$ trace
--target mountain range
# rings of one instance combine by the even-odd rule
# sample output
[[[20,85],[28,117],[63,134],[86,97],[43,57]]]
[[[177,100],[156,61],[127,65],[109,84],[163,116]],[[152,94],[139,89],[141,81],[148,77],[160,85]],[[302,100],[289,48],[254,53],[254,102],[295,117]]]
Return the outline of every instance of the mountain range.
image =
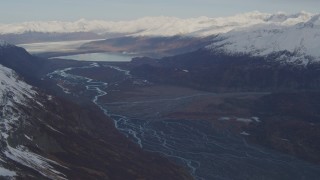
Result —
[[[82,19],[75,22],[61,22],[57,21],[47,22],[31,22],[12,24],[0,24],[0,38],[18,43],[25,36],[29,37],[27,41],[32,42],[32,38],[30,40],[30,33],[33,33],[32,37],[36,42],[43,41],[57,41],[63,37],[70,40],[81,39],[88,39],[107,38],[104,43],[100,41],[90,43],[82,47],[88,48],[92,51],[120,51],[124,52],[141,51],[149,46],[144,46],[145,42],[153,44],[156,42],[167,44],[172,44],[172,38],[177,37],[182,37],[181,40],[174,38],[175,43],[179,44],[180,40],[183,44],[186,44],[185,39],[191,39],[186,43],[192,42],[196,39],[201,40],[205,39],[205,43],[196,44],[194,48],[190,48],[192,44],[187,47],[185,51],[179,51],[179,53],[190,51],[204,46],[215,53],[219,52],[236,55],[239,54],[246,54],[252,56],[265,57],[277,54],[276,60],[305,66],[306,64],[319,61],[320,53],[319,55],[320,25],[320,15],[303,12],[292,14],[279,13],[271,14],[256,12],[251,12],[233,16],[216,18],[203,17],[186,19],[181,19],[173,17],[148,17],[136,20],[115,22],[109,21],[88,20]],[[19,41],[11,37],[21,37]],[[131,44],[130,48],[122,46],[127,46]],[[132,41],[137,43],[132,45]],[[176,45],[178,50],[180,45]],[[164,55],[170,55],[169,52]],[[134,46],[139,48],[132,48]]]
[[[282,13],[270,14],[254,11],[256,12],[252,12],[226,17],[221,17],[215,18],[203,17],[186,19],[182,19],[174,17],[147,17],[135,20],[127,21],[117,21],[89,20],[82,19],[74,22],[51,21],[47,22],[31,22],[7,24],[0,24],[0,34],[20,34],[28,32],[57,33],[89,32],[98,34],[115,33],[121,33],[132,36],[174,36],[178,35],[191,36],[206,36],[228,32],[235,29],[244,28],[256,25],[266,24],[268,25],[291,26],[299,23],[308,21],[318,16],[318,15],[305,12],[301,12],[296,14],[288,14]]]

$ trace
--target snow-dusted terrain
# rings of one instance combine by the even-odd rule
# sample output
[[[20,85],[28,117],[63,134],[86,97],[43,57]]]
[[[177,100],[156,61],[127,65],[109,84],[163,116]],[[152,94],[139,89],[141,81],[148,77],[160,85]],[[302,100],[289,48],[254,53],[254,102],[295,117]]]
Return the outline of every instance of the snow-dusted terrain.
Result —
[[[308,20],[300,22],[295,17],[293,18],[285,16],[281,16],[275,17],[282,23],[262,24],[248,27],[234,30],[224,34],[222,34],[217,38],[221,40],[207,47],[207,48],[229,54],[242,54],[242,53],[254,56],[265,56],[276,53],[286,52],[277,57],[277,60],[298,64],[305,65],[311,62],[320,62],[320,18],[319,20],[320,15],[316,15],[309,17],[305,14],[301,20]],[[291,25],[293,22],[297,24]]]
[[[27,119],[30,118],[28,114],[23,109],[29,106],[29,103],[32,102],[36,104],[41,107],[41,103],[36,101],[37,92],[29,85],[22,81],[16,73],[12,70],[1,65],[0,66],[0,138],[0,177],[12,177],[18,174],[14,171],[10,170],[3,167],[2,166],[6,164],[9,159],[17,163],[28,167],[42,174],[42,175],[52,179],[64,179],[64,175],[55,170],[51,164],[58,165],[57,163],[32,152],[26,147],[22,145],[14,145],[9,142],[13,137],[15,132],[22,126],[28,126],[25,124],[28,124]],[[32,140],[29,136],[29,140],[33,141]],[[27,135],[23,135],[27,137]]]
[[[16,106],[19,105],[27,105],[27,99],[32,99],[37,92],[33,91],[31,86],[22,81],[18,80],[18,77],[12,70],[0,65],[0,81],[1,85],[0,94],[1,115],[2,113],[0,124],[1,139],[5,139],[9,137],[10,132],[13,128],[12,124],[19,123],[19,121],[22,116],[19,111],[17,113]]]

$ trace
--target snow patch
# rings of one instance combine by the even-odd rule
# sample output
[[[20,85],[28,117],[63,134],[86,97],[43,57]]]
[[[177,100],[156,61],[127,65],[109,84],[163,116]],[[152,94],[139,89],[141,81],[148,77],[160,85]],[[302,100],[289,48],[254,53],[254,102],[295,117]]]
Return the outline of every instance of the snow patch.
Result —
[[[29,137],[28,135],[24,134],[24,135],[28,140],[33,141],[33,138]]]
[[[239,134],[246,136],[249,136],[250,134],[244,131]]]
[[[228,121],[232,119],[229,117],[221,117],[217,120],[224,121]]]
[[[245,123],[250,123],[254,121],[252,119],[244,118],[236,118],[236,122],[237,121]]]
[[[49,125],[46,125],[47,127],[51,129],[51,130],[61,134],[64,135],[63,133]]]
[[[52,95],[48,95],[47,98],[47,100],[51,101],[53,98],[53,96]]]
[[[53,164],[57,166],[64,167],[62,166],[56,162],[45,158],[37,154],[31,152],[26,148],[23,146],[19,146],[15,148],[12,147],[8,145],[6,151],[4,151],[4,154],[10,159],[30,168],[31,168],[38,172],[44,176],[49,178],[52,179],[64,180],[66,176],[60,172],[56,171],[52,165]]]
[[[261,121],[259,117],[252,117],[250,118],[258,123],[262,122]]]
[[[255,122],[260,123],[261,121],[259,117],[241,118],[243,117],[221,117],[217,119],[220,121],[232,121],[230,120],[246,123],[251,123]]]
[[[0,177],[12,177],[16,176],[16,172],[8,170],[0,166]]]

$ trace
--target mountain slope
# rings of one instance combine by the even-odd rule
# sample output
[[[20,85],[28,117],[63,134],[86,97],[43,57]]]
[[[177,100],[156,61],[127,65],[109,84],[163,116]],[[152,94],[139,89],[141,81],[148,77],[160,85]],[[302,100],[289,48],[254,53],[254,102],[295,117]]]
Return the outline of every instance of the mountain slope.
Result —
[[[15,139],[19,139],[24,137],[28,141],[33,141],[33,136],[25,134],[18,134],[12,135],[22,126],[19,124],[27,125],[26,120],[29,118],[26,112],[25,108],[31,104],[37,105],[39,109],[43,105],[39,102],[35,100],[37,95],[36,91],[33,90],[31,86],[22,81],[18,79],[18,75],[11,70],[0,65],[0,70],[1,88],[0,92],[1,106],[1,123],[0,121],[1,130],[0,128],[1,133],[0,140],[2,145],[1,148],[1,160],[4,162],[10,160],[20,164],[31,168],[45,176],[51,178],[60,179],[64,179],[64,175],[60,173],[53,168],[52,164],[59,166],[59,163],[48,159],[42,156],[32,152],[25,146],[19,143],[15,142]],[[12,175],[17,175],[16,172],[9,170]],[[9,166],[7,163],[1,163]],[[11,175],[10,174],[6,173],[7,175]]]
[[[170,163],[169,161],[151,153],[147,153],[143,151],[137,146],[128,140],[115,129],[113,123],[94,105],[89,103],[80,105],[49,95],[45,94],[38,89],[27,84],[12,70],[0,64],[0,145],[0,179],[14,177],[20,179],[151,179],[155,177],[162,179],[192,179],[189,175],[184,172],[184,170]],[[11,59],[12,64],[25,61],[17,56],[12,55],[15,59]],[[8,54],[5,50],[6,46],[15,47],[6,43],[2,43],[2,53]],[[5,62],[2,58],[0,55],[0,63]]]
[[[244,53],[253,56],[259,56],[261,57],[273,54],[280,53],[276,60],[303,65],[314,62],[320,62],[320,55],[319,51],[320,45],[320,23],[319,15],[315,15],[306,22],[302,22],[292,26],[283,26],[271,24],[259,25],[251,27],[235,30],[219,36],[217,42],[212,43],[208,48],[214,52],[220,52],[234,55]]]
[[[215,53],[206,49],[202,49],[197,51],[170,57],[163,58],[158,60],[145,58],[136,58],[131,63],[131,73],[136,76],[148,80],[152,82],[190,87],[203,90],[216,91],[277,91],[310,90],[316,90],[320,89],[319,83],[320,81],[319,64],[315,63],[309,64],[305,66],[298,66],[295,64],[284,64],[280,61],[274,61],[277,55],[265,57],[258,57],[242,54],[232,55],[234,54]]]

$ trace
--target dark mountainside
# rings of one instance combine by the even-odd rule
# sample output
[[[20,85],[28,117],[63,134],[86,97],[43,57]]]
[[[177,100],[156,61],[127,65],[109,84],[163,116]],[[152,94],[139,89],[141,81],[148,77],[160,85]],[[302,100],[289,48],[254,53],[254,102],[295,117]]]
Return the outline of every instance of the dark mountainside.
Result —
[[[99,41],[95,41],[88,43],[83,44],[79,49],[80,50],[99,52],[104,52],[127,53],[133,53],[139,56],[162,57],[175,55],[194,51],[205,46],[211,44],[213,37],[209,36],[204,38],[186,37],[180,36],[174,36],[172,37],[121,37],[108,39]]]
[[[176,84],[193,88],[212,91],[273,91],[290,90],[320,90],[320,74],[319,72],[320,64],[315,63],[304,66],[273,61],[274,57],[282,55],[280,54],[271,55],[268,57],[262,58],[246,56],[246,55],[231,56],[226,54],[211,52],[207,50],[200,49],[200,50],[193,52],[175,56],[163,58],[158,60],[145,58],[135,58],[132,63],[132,74],[149,80],[153,82],[168,84]]]
[[[2,65],[14,70],[20,74],[23,77],[30,80],[34,78],[41,69],[40,67],[44,67],[44,63],[43,59],[38,58],[31,55],[24,49],[13,45],[8,45],[0,48],[0,54],[1,60],[0,62]]]
[[[52,97],[45,94],[39,88],[37,97],[29,101],[27,105],[18,105],[18,110],[24,115],[16,129],[10,136],[7,144],[14,148],[18,148],[24,146],[34,153],[58,163],[50,165],[62,174],[52,171],[46,171],[39,166],[30,162],[29,167],[22,163],[8,159],[4,154],[8,146],[4,143],[0,150],[1,159],[5,160],[3,166],[18,173],[20,179],[46,179],[45,177],[52,179],[62,179],[66,177],[69,179],[177,179],[193,179],[183,169],[174,165],[166,159],[156,154],[145,152],[117,131],[114,127],[113,122],[106,117],[101,110],[91,103],[87,102],[80,105],[58,97]],[[0,63],[7,67],[14,69],[22,78],[35,85],[41,82],[39,78],[46,71],[51,72],[52,68],[49,61],[31,56],[24,49],[11,46],[0,48]],[[21,161],[25,162],[22,157]],[[66,63],[67,66],[71,64]]]
[[[320,64],[314,63],[303,66],[273,61],[274,57],[282,55],[276,54],[263,58],[255,58],[243,55],[235,56],[211,52],[202,49],[197,51],[176,56],[168,57],[162,59],[136,58],[130,63],[131,73],[136,76],[147,80],[153,83],[167,85],[175,85],[208,91],[221,93],[228,92],[270,92],[270,94],[262,97],[251,100],[231,99],[219,105],[209,105],[202,108],[211,109],[207,118],[223,112],[230,114],[237,112],[242,109],[263,119],[261,123],[243,126],[242,129],[251,134],[245,138],[253,143],[298,157],[314,163],[320,163],[320,147],[316,140],[320,138],[320,105],[319,101],[320,93]]]

